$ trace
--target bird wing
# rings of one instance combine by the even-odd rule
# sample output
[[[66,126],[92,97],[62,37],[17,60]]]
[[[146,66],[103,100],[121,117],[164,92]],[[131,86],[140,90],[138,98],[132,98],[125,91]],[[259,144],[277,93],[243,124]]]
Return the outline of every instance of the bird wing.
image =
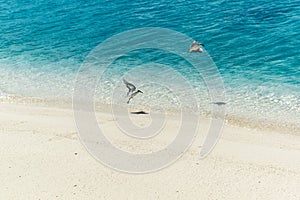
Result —
[[[123,81],[126,86],[129,90],[128,94],[131,93],[133,93],[136,89],[136,87],[131,83],[130,83],[124,79],[123,80]]]
[[[201,45],[194,41],[191,45],[190,48],[190,50],[197,50]]]

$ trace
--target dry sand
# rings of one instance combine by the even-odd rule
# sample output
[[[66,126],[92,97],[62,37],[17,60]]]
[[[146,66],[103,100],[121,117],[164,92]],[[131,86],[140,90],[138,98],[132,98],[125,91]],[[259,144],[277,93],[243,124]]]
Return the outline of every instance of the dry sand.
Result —
[[[121,173],[104,166],[95,160],[85,149],[78,138],[76,127],[71,109],[66,109],[8,104],[2,103],[0,109],[0,199],[114,199],[118,200],[125,199],[185,199],[189,200],[198,199],[274,199],[300,199],[300,133],[286,132],[265,131],[225,125],[221,139],[212,153],[205,160],[199,160],[199,153],[203,139],[203,135],[199,134],[188,151],[174,164],[158,172],[139,175]],[[111,138],[116,140],[116,145],[130,146],[129,149],[134,150],[141,146],[128,143],[123,137],[118,138],[115,132],[115,123],[109,115],[99,113],[98,118],[101,125],[111,133]],[[166,137],[150,142],[149,147],[157,148],[160,144],[164,145]],[[208,120],[202,120],[199,130],[206,130],[208,126]],[[177,124],[176,119],[170,121],[170,126]]]

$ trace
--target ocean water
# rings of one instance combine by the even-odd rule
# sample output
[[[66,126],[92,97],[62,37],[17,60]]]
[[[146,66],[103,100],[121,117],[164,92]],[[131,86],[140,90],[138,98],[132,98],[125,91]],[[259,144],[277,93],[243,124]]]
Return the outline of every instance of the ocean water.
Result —
[[[226,111],[228,119],[245,120],[251,122],[261,121],[266,124],[281,124],[285,126],[300,125],[300,58],[299,54],[300,38],[300,2],[296,0],[281,1],[275,0],[271,2],[266,0],[232,1],[219,0],[205,1],[165,1],[144,0],[132,1],[117,0],[111,1],[100,0],[90,1],[59,0],[55,1],[29,1],[25,2],[0,0],[0,25],[1,29],[0,40],[0,98],[4,101],[16,101],[21,99],[36,98],[61,101],[71,101],[77,73],[91,51],[108,38],[128,30],[147,27],[160,27],[180,32],[205,44],[205,50],[214,61],[223,79],[226,95]],[[121,56],[106,70],[101,80],[103,84],[98,85],[95,92],[95,101],[103,103],[113,103],[126,105],[126,98],[113,99],[113,90],[126,92],[126,88],[120,89],[121,80],[124,75],[144,89],[144,94],[136,97],[131,104],[153,106],[158,105],[168,108],[181,108],[180,101],[168,87],[164,87],[164,81],[168,80],[181,86],[180,77],[185,77],[194,92],[187,92],[197,97],[200,112],[205,115],[210,113],[211,103],[207,89],[203,80],[189,65],[184,59],[159,51],[145,51],[141,50]],[[142,84],[148,73],[154,83]],[[176,71],[170,76],[170,70]]]

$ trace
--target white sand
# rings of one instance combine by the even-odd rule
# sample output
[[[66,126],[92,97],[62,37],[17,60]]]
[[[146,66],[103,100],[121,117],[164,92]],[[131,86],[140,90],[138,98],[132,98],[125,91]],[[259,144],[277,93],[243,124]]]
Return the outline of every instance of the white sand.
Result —
[[[213,152],[205,160],[199,160],[199,153],[202,142],[203,136],[199,135],[187,153],[171,166],[157,172],[141,175],[135,175],[117,172],[100,164],[83,147],[78,138],[72,111],[67,109],[60,109],[15,105],[2,103],[0,107],[0,154],[1,158],[0,167],[0,199],[130,199],[189,199],[269,199],[300,199],[300,133],[281,133],[253,130],[225,125],[222,137]],[[115,126],[114,121],[106,114],[99,114],[98,118],[105,128],[112,131],[112,139],[116,139],[114,134]],[[208,121],[204,121],[199,129],[204,130],[208,128]],[[124,144],[123,138],[115,143]],[[130,146],[134,150],[135,146]],[[171,123],[176,124],[175,120]]]

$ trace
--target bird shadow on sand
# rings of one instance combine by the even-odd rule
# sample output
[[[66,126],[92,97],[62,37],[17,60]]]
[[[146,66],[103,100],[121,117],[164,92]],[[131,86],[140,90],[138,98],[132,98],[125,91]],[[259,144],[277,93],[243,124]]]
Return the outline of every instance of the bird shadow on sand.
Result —
[[[219,106],[226,105],[228,103],[224,102],[212,102],[212,104],[215,104]]]
[[[134,111],[129,113],[139,115],[145,115],[149,114],[149,113],[142,111]]]

